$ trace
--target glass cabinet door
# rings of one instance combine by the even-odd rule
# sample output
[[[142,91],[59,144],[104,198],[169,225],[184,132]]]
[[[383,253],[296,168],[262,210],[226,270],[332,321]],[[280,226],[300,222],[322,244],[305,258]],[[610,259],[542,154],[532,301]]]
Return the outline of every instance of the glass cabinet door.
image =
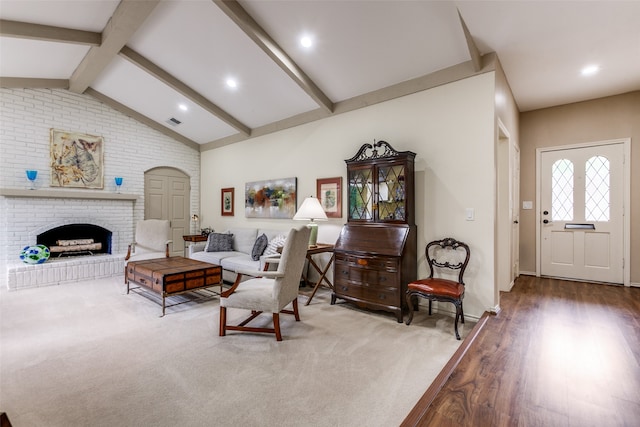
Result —
[[[373,168],[368,168],[356,169],[348,171],[349,203],[349,209],[348,216],[349,220],[372,220],[373,216],[374,196],[373,181],[372,177],[373,173]]]
[[[379,167],[377,175],[378,179],[377,185],[378,189],[378,220],[383,221],[405,221],[405,169],[403,165],[392,165]]]

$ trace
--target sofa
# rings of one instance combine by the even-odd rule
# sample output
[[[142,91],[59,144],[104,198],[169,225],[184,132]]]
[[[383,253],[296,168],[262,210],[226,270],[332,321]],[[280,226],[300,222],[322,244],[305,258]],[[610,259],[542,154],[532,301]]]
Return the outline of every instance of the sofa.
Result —
[[[255,271],[257,275],[261,270],[262,272],[269,257],[277,254],[276,248],[283,245],[289,230],[280,230],[257,228],[240,227],[229,229],[220,233],[211,233],[207,242],[200,242],[189,246],[189,258],[223,266],[223,281],[233,283],[237,276],[235,271],[239,269]],[[266,238],[267,242],[257,260],[254,260],[252,255],[256,255],[256,251],[260,252],[264,240],[263,233]],[[223,241],[216,245],[216,239]],[[233,235],[228,239],[225,235]],[[260,242],[256,241],[260,238]]]

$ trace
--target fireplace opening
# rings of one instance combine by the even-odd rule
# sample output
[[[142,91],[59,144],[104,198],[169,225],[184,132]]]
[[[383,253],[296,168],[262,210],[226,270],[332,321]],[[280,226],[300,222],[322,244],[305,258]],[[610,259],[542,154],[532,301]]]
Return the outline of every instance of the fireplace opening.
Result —
[[[111,254],[111,242],[112,232],[100,226],[89,224],[68,224],[51,229],[42,233],[37,236],[37,244],[41,244],[46,246],[50,249],[52,257],[87,255],[92,255],[102,253],[107,254]]]

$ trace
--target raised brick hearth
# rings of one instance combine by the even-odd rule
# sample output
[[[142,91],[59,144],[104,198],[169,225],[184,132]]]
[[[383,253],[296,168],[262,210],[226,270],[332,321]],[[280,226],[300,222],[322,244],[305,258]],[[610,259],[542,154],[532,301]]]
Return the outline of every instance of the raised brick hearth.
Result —
[[[7,276],[8,288],[12,290],[35,287],[56,285],[83,280],[95,279],[123,274],[124,268],[124,254],[109,255],[100,254],[93,256],[88,256],[52,259],[43,264],[34,265],[20,264],[15,264],[8,267]]]

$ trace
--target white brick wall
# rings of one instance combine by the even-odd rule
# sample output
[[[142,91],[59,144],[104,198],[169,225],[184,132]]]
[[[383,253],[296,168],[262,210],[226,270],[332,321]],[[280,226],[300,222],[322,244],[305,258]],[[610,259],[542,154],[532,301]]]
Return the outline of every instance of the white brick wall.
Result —
[[[132,239],[135,222],[144,218],[144,172],[155,167],[175,167],[191,177],[191,212],[199,212],[200,156],[198,152],[116,111],[90,96],[76,94],[65,90],[0,88],[0,188],[29,189],[25,169],[38,169],[36,189],[50,189],[49,142],[51,128],[102,136],[104,140],[104,190],[96,191],[115,192],[114,176],[121,176],[125,179],[121,192],[138,196],[137,201],[78,199],[0,197],[0,284],[6,285],[8,266],[19,262],[18,257],[21,247],[36,243],[35,235],[55,226],[76,222],[84,222],[103,226],[113,232],[112,253],[123,253]]]

